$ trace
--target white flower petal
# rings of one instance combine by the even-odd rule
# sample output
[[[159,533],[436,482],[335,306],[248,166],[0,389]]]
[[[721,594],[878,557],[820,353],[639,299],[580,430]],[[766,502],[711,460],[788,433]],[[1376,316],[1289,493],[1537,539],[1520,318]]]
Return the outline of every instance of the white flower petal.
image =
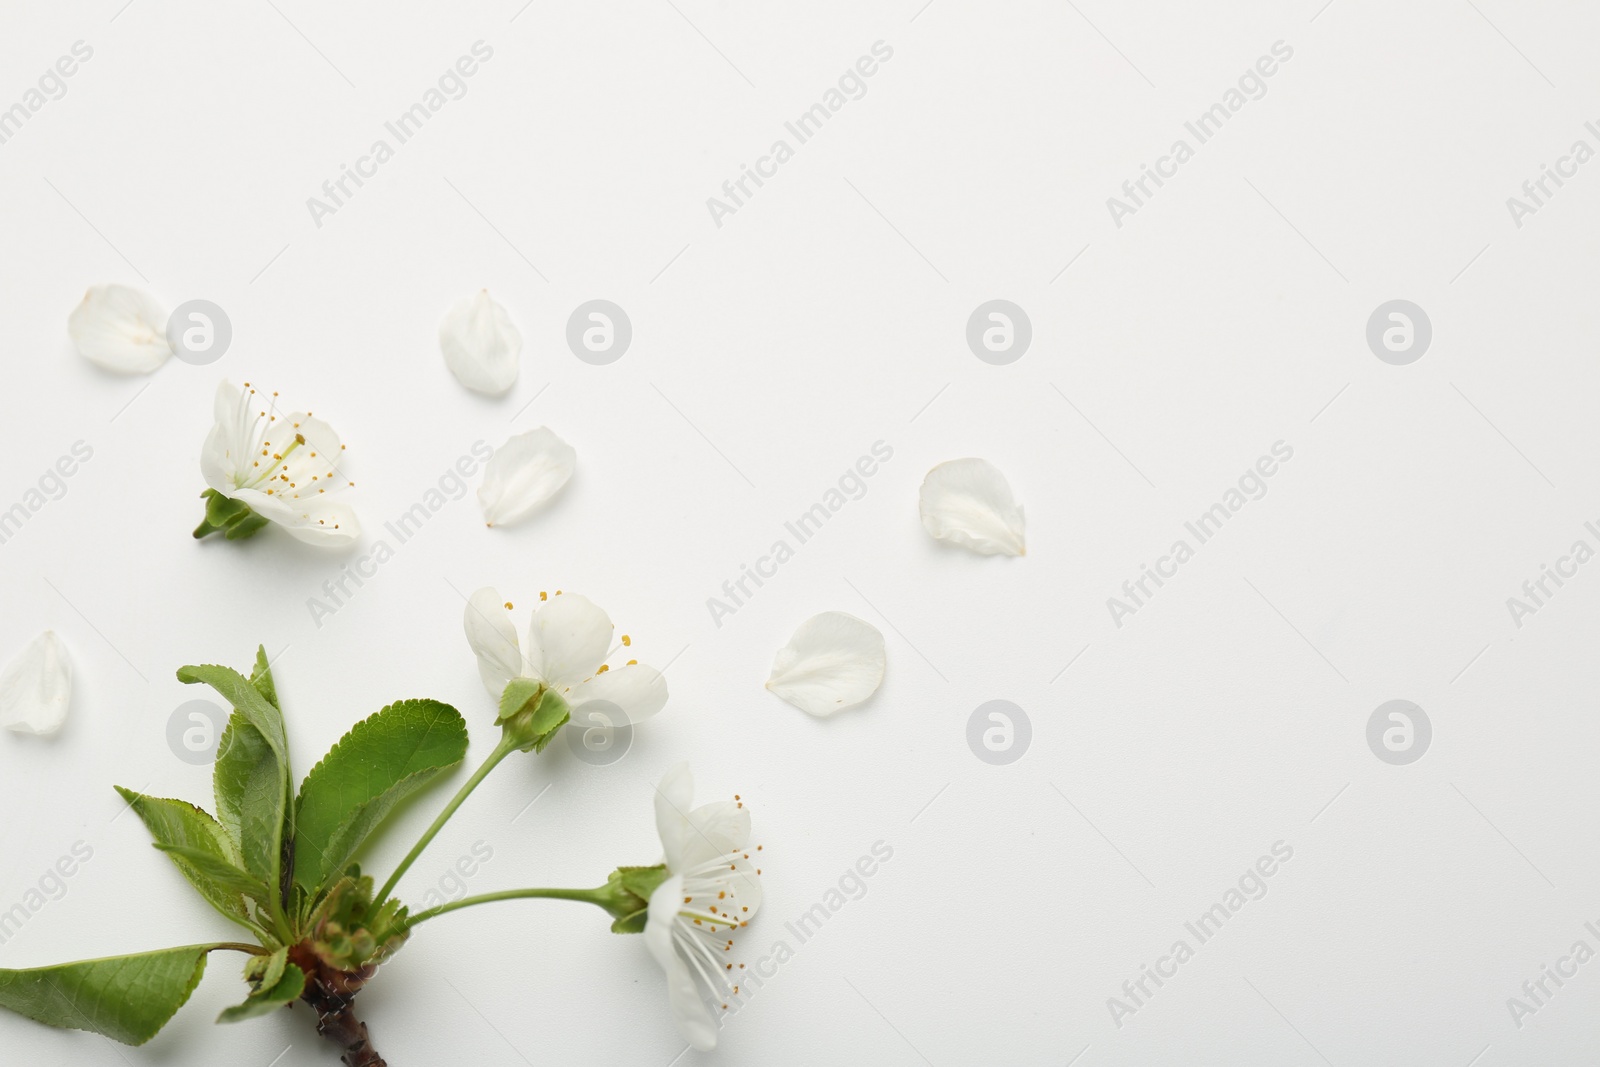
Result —
[[[883,679],[886,660],[884,637],[874,626],[844,612],[824,612],[806,621],[796,631],[787,646],[778,652],[766,688],[812,716],[826,717],[864,702],[877,690]]]
[[[71,663],[64,645],[52,631],[45,631],[36,638],[0,671],[0,724],[15,732],[46,736],[56,733],[65,720],[72,695],[72,678]]]
[[[209,488],[244,504],[270,522],[284,527],[297,540],[334,548],[357,541],[362,528],[352,508],[335,498],[350,482],[336,466],[343,448],[336,432],[327,423],[304,412],[277,413],[274,399],[251,387],[243,391],[226,381],[220,382],[214,398],[214,424],[202,447],[201,471]]]
[[[528,664],[536,677],[567,695],[565,691],[589,678],[603,663],[610,648],[613,625],[606,612],[581,595],[567,593],[554,595],[531,618],[526,654]]]
[[[689,831],[684,841],[679,863],[684,871],[692,870],[714,859],[744,849],[750,838],[751,822],[749,811],[730,799],[701,806],[688,813]]]
[[[662,843],[666,862],[670,871],[680,872],[686,869],[690,835],[693,831],[689,816],[693,801],[693,777],[687,762],[682,762],[669,769],[657,786],[654,804],[657,831]]]
[[[601,703],[611,706],[605,710],[619,712],[622,721],[618,722],[614,713],[607,716],[613,726],[636,725],[659,712],[667,703],[668,691],[664,678],[660,672],[649,666],[641,664],[625,664],[589,678],[566,696],[576,718],[579,709],[586,705]]]
[[[486,465],[483,483],[477,493],[486,523],[491,527],[511,523],[531,512],[555,494],[572,476],[575,466],[575,450],[546,427],[514,436],[495,452]]]
[[[716,1047],[717,1027],[715,1019],[702,999],[689,964],[679,955],[675,945],[674,930],[683,889],[683,878],[674,875],[663,881],[651,895],[644,936],[647,948],[666,974],[671,1011],[681,1035],[698,1051],[710,1051]]]
[[[1007,554],[1017,556],[1025,554],[1023,509],[1015,501],[1011,488],[1002,473],[988,461],[976,458],[964,458],[941,463],[929,471],[921,487],[919,504],[922,523],[927,532],[936,539],[947,540],[981,554]]]
[[[440,344],[446,364],[457,379],[468,389],[490,395],[502,395],[510,389],[518,377],[522,337],[503,308],[484,291],[460,302],[447,313],[440,326]]]
[[[498,701],[509,681],[523,674],[523,659],[516,632],[502,599],[493,587],[484,587],[473,593],[464,612],[464,627],[469,644],[476,655],[481,678],[491,695]]]
[[[173,353],[165,335],[167,317],[149,295],[127,286],[111,284],[91,287],[69,316],[68,331],[80,354],[102,368],[122,374],[148,374],[159,368]]]
[[[323,496],[296,500],[274,494],[270,495],[254,489],[238,489],[225,494],[250,507],[256,514],[281,527],[294,539],[324,547],[339,547],[353,543],[361,537],[360,522],[353,509],[343,502]]]

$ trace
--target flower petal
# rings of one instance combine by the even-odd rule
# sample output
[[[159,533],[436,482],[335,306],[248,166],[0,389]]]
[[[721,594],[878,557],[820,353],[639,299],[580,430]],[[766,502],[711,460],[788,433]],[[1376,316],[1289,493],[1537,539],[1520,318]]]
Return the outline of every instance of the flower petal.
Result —
[[[464,613],[464,627],[469,644],[476,656],[481,677],[490,694],[498,701],[509,681],[523,674],[523,659],[516,632],[503,601],[494,587],[483,587],[471,595]]]
[[[68,318],[68,332],[81,355],[102,368],[121,374],[148,374],[159,368],[173,353],[165,334],[167,316],[147,293],[123,285],[109,284],[90,288]]]
[[[477,494],[486,523],[491,527],[511,523],[527,515],[554,495],[572,476],[575,466],[575,450],[546,427],[514,436],[495,452],[486,465],[484,480]]]
[[[877,690],[884,676],[886,657],[884,639],[880,631],[868,623],[844,612],[824,612],[806,621],[795,632],[788,645],[778,652],[766,688],[812,716],[826,717],[864,702]]]
[[[294,500],[275,494],[270,495],[255,489],[236,489],[225,494],[247,505],[260,516],[284,528],[294,539],[324,547],[340,547],[356,542],[361,536],[360,522],[353,510],[342,502],[323,496]]]
[[[644,936],[647,948],[666,974],[670,1006],[680,1034],[697,1050],[709,1051],[715,1048],[717,1039],[716,1021],[701,997],[689,965],[677,952],[673,933],[683,889],[683,878],[674,875],[663,881],[651,895]]]
[[[689,815],[693,801],[693,777],[687,762],[681,762],[668,770],[657,786],[654,801],[656,824],[668,869],[675,872],[682,872],[691,865],[687,863],[689,840],[692,829]]]
[[[502,395],[510,389],[518,377],[522,338],[503,307],[492,299],[486,290],[455,305],[440,324],[440,345],[446,364],[457,379],[470,390],[494,396]]]
[[[922,523],[927,532],[936,539],[946,540],[983,555],[1004,554],[1019,556],[1025,554],[1023,509],[1015,501],[1011,488],[1002,473],[988,461],[976,458],[964,458],[941,463],[929,471],[921,487],[919,504]]]
[[[71,663],[64,645],[52,631],[45,631],[36,638],[0,671],[0,724],[15,732],[45,736],[54,734],[63,724],[71,701],[72,685]]]
[[[684,841],[679,862],[682,867],[672,867],[669,863],[669,869],[689,871],[704,864],[745,848],[750,838],[751,822],[749,810],[730,800],[724,800],[701,806],[687,813],[688,833]]]
[[[534,674],[548,685],[565,692],[591,676],[602,664],[609,650],[613,626],[606,612],[581,595],[557,593],[532,616],[528,638],[527,661]]]
[[[664,707],[668,698],[667,687],[662,673],[644,664],[626,664],[589,678],[567,695],[575,717],[579,709],[588,704],[603,703],[620,713],[621,722],[613,721],[613,726],[636,725],[654,715]],[[610,714],[607,719],[615,720],[618,715]]]

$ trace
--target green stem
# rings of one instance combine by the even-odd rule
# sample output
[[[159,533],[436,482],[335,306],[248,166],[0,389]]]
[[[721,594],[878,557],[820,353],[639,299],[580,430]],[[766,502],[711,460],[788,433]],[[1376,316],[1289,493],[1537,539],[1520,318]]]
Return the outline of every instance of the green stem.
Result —
[[[447,805],[391,875],[378,894],[372,906],[374,911],[386,902],[399,880],[430,843],[464,801],[499,763],[518,747],[508,736],[502,736],[501,741],[483,764],[462,787]]]
[[[435,917],[474,905],[514,899],[539,898],[573,900],[591,903],[605,907],[604,889],[527,888],[495,892],[468,897],[417,913],[408,920],[408,928]]]
[[[220,943],[213,946],[213,950],[228,950],[237,951],[256,956],[270,955],[269,950],[259,945],[252,945],[245,943]]]

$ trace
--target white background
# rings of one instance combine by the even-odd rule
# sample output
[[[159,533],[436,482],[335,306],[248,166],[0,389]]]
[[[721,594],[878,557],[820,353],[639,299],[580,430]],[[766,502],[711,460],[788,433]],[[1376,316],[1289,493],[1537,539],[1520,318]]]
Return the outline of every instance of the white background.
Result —
[[[69,726],[52,741],[0,735],[0,911],[80,840],[94,857],[0,952],[12,967],[232,937],[120,810],[111,783],[210,804],[209,772],[168,750],[167,719],[196,692],[173,679],[185,662],[247,663],[259,642],[272,651],[300,773],[351,724],[395,698],[429,695],[456,704],[473,725],[474,761],[490,748],[492,710],[461,632],[462,593],[492,583],[523,612],[542,589],[580,590],[608,609],[643,661],[670,666],[671,702],[614,767],[587,767],[560,746],[491,777],[401,885],[415,901],[479,840],[494,850],[469,889],[598,884],[615,864],[655,861],[650,784],[676,760],[692,760],[702,796],[743,795],[765,848],[767,904],[739,951],[756,960],[878,840],[895,855],[724,1029],[716,1060],[742,1064],[1574,1064],[1595,1062],[1600,962],[1590,962],[1518,1029],[1506,1001],[1600,922],[1595,643],[1600,564],[1585,568],[1518,629],[1505,603],[1600,518],[1592,335],[1600,163],[1592,163],[1518,229],[1505,203],[1600,118],[1600,16],[1578,4],[1464,0],[1189,3],[818,3],[770,8],[707,0],[427,5],[109,2],[8,6],[0,46],[0,108],[82,39],[94,56],[0,151],[3,200],[0,508],[10,507],[79,439],[94,458],[0,550],[0,658],[50,627],[69,645],[79,678]],[[465,911],[421,930],[359,1002],[389,1063],[670,1063],[684,1050],[645,948],[578,904],[529,902]],[[271,530],[245,544],[191,541],[212,392],[221,376],[254,382],[326,417],[343,435],[367,541],[351,554],[321,552]],[[515,529],[486,530],[470,495],[445,507],[334,616],[314,625],[307,603],[470,448],[541,424],[576,446],[580,472],[549,511]],[[144,1049],[0,1016],[7,1063],[300,1065],[335,1062],[302,1009],[228,1028],[210,1021],[244,993],[234,957],[218,955],[187,1009]],[[108,376],[73,354],[64,321],[90,283],[146,287],[166,308],[200,296],[227,309],[235,342],[216,365],[170,363],[149,380]],[[835,608],[884,630],[890,667],[876,699],[831,721],[814,721],[762,690],[773,654],[803,619]],[[1027,557],[981,558],[932,543],[918,526],[917,485],[933,463],[974,454],[1004,469],[1028,513]],[[491,402],[448,376],[436,344],[444,310],[486,286],[527,339],[516,390]],[[1137,614],[1115,627],[1105,603],[1280,439],[1294,459]],[[715,627],[705,603],[881,439],[894,457],[747,605]],[[316,227],[305,204],[480,39],[494,57],[347,205]],[[705,203],[881,39],[894,58],[741,209],[715,226]],[[1116,227],[1105,203],[1281,39],[1294,55],[1145,207]],[[1280,839],[1294,858],[1120,1029],[1106,1005]],[[635,340],[612,366],[581,363],[564,344],[567,315],[596,296],[626,308]],[[963,338],[973,308],[999,296],[1027,309],[1035,339],[1011,366],[980,363]],[[1366,347],[1367,316],[1395,297],[1425,308],[1435,337],[1420,362],[1391,367]],[[1368,716],[1396,697],[1424,707],[1435,737],[1419,763],[1391,767],[1367,749]],[[990,767],[967,748],[967,717],[991,698],[1023,707],[1034,735],[1022,760]],[[387,871],[466,770],[396,820],[368,862]]]

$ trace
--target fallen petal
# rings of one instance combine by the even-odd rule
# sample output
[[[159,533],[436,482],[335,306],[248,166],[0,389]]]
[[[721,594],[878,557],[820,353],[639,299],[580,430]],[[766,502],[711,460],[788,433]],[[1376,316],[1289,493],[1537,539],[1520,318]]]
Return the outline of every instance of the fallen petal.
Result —
[[[806,621],[797,630],[786,647],[778,651],[766,688],[812,716],[826,717],[864,702],[877,690],[883,679],[886,659],[884,638],[879,630],[860,619],[843,612],[824,612]]]
[[[72,685],[71,663],[64,645],[52,631],[45,631],[36,638],[0,671],[0,724],[13,732],[43,736],[54,735],[64,722],[71,699]]]
[[[165,335],[166,316],[150,296],[141,291],[117,283],[91,287],[69,317],[68,332],[81,355],[102,368],[121,374],[148,374],[159,368],[173,353]]]
[[[522,337],[503,307],[482,290],[479,294],[460,302],[447,313],[440,326],[440,346],[447,365],[456,378],[468,389],[490,395],[502,395],[510,389],[518,377]]]
[[[935,539],[946,540],[983,555],[1004,554],[1019,556],[1025,554],[1023,509],[1016,503],[1010,486],[1003,474],[988,461],[977,458],[964,458],[941,463],[929,471],[920,489],[919,508],[923,527]]]
[[[484,480],[477,494],[486,523],[491,527],[511,523],[527,515],[549,499],[567,483],[575,469],[575,450],[546,427],[514,436],[495,452],[486,466]]]

